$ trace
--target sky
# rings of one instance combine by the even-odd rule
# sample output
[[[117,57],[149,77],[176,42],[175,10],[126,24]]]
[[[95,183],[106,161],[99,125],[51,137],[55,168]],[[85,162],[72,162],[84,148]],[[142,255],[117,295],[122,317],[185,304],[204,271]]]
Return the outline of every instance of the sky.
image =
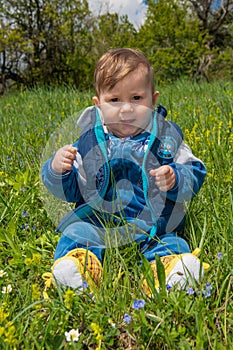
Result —
[[[147,9],[146,0],[92,0],[88,0],[90,10],[95,14],[105,13],[108,12],[118,13],[120,15],[127,14],[130,22],[133,23],[136,28],[139,28],[143,23],[145,19]],[[215,0],[211,8],[216,9],[220,6],[221,0]]]
[[[119,13],[117,14],[122,15],[127,14],[130,22],[132,22],[136,28],[139,28],[141,24],[143,24],[145,18],[147,7],[144,3],[144,1],[142,0],[106,0],[100,1],[92,0],[88,0],[90,9],[93,13],[97,14],[106,12],[108,9],[108,12]]]

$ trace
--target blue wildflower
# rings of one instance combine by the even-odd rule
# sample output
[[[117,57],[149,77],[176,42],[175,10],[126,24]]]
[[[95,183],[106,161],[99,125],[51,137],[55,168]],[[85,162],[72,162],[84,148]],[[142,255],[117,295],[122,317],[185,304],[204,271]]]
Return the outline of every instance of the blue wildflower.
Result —
[[[21,227],[22,230],[25,230],[29,228],[29,225],[27,224],[23,224]]]
[[[207,282],[206,285],[206,289],[210,290],[214,289],[213,288],[209,282]]]
[[[211,292],[213,288],[212,287],[210,283],[208,281],[206,284],[206,288],[203,292],[203,294],[205,297],[206,298],[210,297],[211,296]]]
[[[223,256],[223,255],[220,251],[217,256],[218,259],[220,260]]]
[[[205,297],[205,298],[209,298],[211,295],[211,291],[209,290],[205,290],[204,289],[203,294]]]
[[[172,286],[168,284],[166,284],[166,289],[169,290],[173,287]]]
[[[85,289],[89,288],[88,287],[88,283],[84,280],[82,284],[82,287]]]
[[[29,214],[25,209],[22,213],[22,217],[28,217],[29,215]]]
[[[139,309],[144,307],[145,303],[145,301],[143,300],[138,300],[134,301],[134,302],[132,306],[133,309]]]
[[[125,315],[124,313],[123,321],[127,323],[130,323],[132,319],[132,317],[126,313]]]
[[[195,292],[191,286],[189,289],[188,287],[187,294],[189,295],[193,295]]]

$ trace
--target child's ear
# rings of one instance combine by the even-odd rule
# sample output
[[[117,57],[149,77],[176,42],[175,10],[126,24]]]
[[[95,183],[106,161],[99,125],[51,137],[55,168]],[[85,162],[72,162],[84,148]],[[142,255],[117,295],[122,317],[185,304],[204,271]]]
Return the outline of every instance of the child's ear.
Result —
[[[98,108],[100,104],[99,102],[99,98],[96,96],[95,96],[92,98],[94,103]]]
[[[152,101],[153,105],[154,107],[156,103],[159,96],[159,91],[155,91],[153,95]]]

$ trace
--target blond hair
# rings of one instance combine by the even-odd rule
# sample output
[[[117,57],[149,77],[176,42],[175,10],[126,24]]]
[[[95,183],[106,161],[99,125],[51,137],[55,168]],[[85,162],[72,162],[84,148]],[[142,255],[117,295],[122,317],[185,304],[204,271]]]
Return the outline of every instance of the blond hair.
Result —
[[[143,53],[137,50],[129,48],[119,48],[115,49],[112,49],[106,52],[98,61],[96,65],[94,76],[94,82],[97,98],[102,91],[110,90],[121,80],[128,74],[140,67],[146,68],[146,74],[148,78],[148,82],[151,86],[152,94],[154,93],[154,72],[152,67],[150,63]]]

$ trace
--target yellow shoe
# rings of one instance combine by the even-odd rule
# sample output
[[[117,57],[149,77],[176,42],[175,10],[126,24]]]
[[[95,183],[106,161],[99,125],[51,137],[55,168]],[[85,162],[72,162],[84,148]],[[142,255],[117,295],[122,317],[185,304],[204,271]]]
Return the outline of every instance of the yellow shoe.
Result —
[[[68,253],[63,257],[55,261],[54,265],[52,267],[52,274],[45,273],[42,278],[46,280],[45,285],[44,297],[47,298],[47,289],[53,284],[58,284],[64,287],[70,287],[76,290],[77,293],[82,293],[84,286],[84,280],[89,285],[91,289],[97,286],[102,276],[102,266],[100,262],[96,256],[92,252],[85,249],[80,248],[76,248]]]
[[[201,263],[197,256],[201,250],[198,248],[191,253],[187,253],[178,255],[171,255],[160,257],[161,262],[164,266],[166,279],[166,285],[170,287],[177,285],[179,289],[182,289],[191,284],[191,286],[194,282],[198,282],[200,277],[204,276],[204,271],[210,267],[207,263]],[[159,287],[159,283],[156,268],[156,263],[154,260],[151,264],[151,267],[154,274],[155,284],[155,288],[158,289]],[[146,282],[144,281],[143,285],[144,289],[148,292],[149,287],[148,287]]]

